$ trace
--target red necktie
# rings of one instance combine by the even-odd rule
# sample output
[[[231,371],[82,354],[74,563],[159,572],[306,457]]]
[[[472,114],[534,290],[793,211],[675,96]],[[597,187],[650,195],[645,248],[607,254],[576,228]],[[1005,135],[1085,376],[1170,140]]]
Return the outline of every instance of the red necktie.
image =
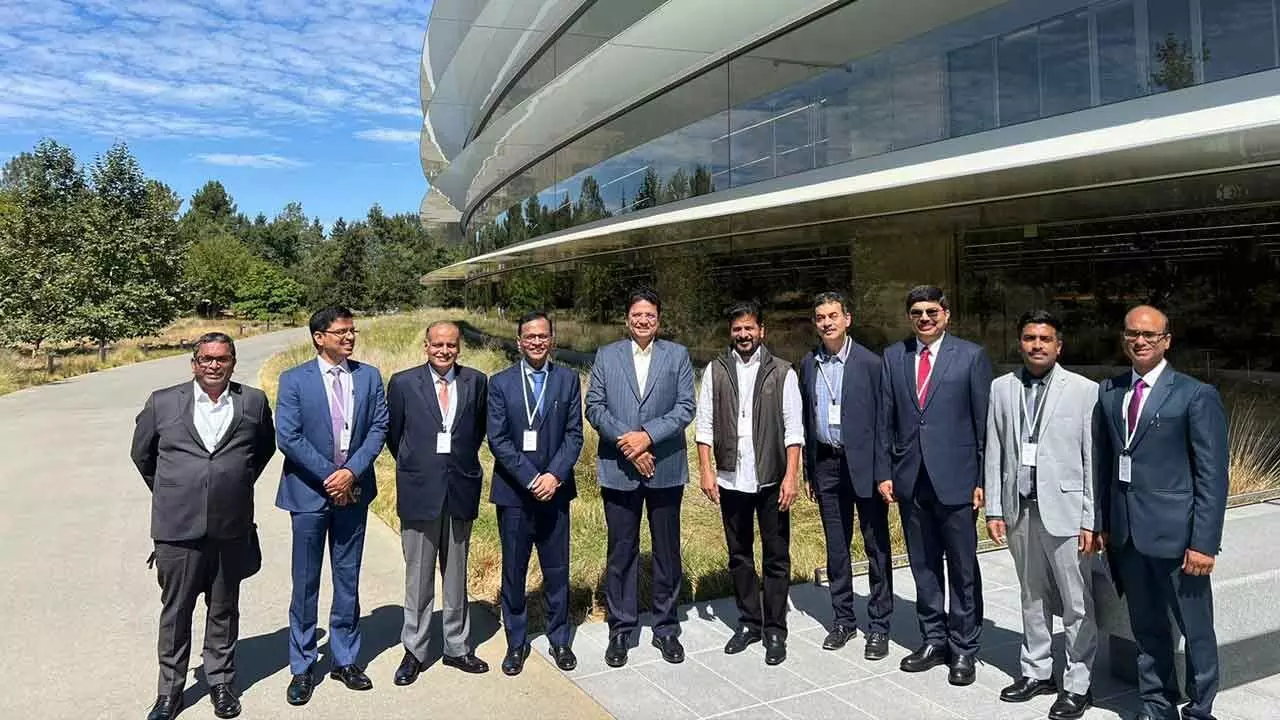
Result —
[[[1127,427],[1129,435],[1133,435],[1139,418],[1139,414],[1146,384],[1144,380],[1139,378],[1135,384],[1134,389],[1129,402],[1127,416]]]
[[[918,399],[921,409],[925,404],[928,388],[928,382],[931,369],[930,352],[929,348],[926,347],[921,350],[917,371],[917,389]]]

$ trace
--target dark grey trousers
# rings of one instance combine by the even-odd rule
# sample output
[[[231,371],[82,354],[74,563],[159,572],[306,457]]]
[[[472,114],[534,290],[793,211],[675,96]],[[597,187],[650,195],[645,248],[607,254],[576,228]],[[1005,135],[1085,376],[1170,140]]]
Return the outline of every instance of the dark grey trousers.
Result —
[[[247,540],[204,539],[176,542],[155,541],[156,563],[162,602],[158,633],[159,695],[177,695],[184,689],[191,647],[193,614],[198,596],[205,594],[206,622],[203,652],[204,671],[209,686],[232,682],[234,678],[234,650],[239,630],[239,587],[248,554]]]

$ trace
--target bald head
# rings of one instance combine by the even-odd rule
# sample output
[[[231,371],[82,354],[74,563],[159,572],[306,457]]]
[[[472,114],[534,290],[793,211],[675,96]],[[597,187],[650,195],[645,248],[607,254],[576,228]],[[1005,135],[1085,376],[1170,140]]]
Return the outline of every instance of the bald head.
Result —
[[[1144,375],[1162,362],[1171,344],[1171,337],[1169,333],[1169,319],[1163,312],[1149,305],[1140,305],[1131,309],[1125,316],[1123,336],[1124,350],[1138,373]]]
[[[426,333],[426,351],[429,363],[439,374],[444,375],[452,368],[456,361],[460,350],[460,331],[457,325],[448,321],[438,321],[429,326]]]
[[[1126,328],[1129,327],[1130,320],[1136,320],[1140,318],[1146,321],[1160,324],[1160,332],[1168,332],[1168,327],[1169,321],[1167,315],[1155,307],[1148,305],[1140,305],[1134,307],[1129,310],[1125,317]]]

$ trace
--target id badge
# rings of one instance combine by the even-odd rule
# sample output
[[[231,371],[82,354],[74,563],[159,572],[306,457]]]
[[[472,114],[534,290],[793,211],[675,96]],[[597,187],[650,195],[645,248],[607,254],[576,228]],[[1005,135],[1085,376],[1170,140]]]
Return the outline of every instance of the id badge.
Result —
[[[828,425],[841,425],[841,405],[832,403],[828,406],[829,410],[828,415]]]
[[[1127,484],[1131,483],[1131,456],[1127,454],[1119,455],[1118,478],[1119,482]]]
[[[451,452],[451,432],[441,432],[436,433],[436,454],[447,454]]]
[[[523,452],[536,452],[538,443],[537,431],[531,430],[523,431]]]
[[[1036,467],[1036,460],[1038,444],[1024,441],[1021,445],[1021,465],[1025,467]]]

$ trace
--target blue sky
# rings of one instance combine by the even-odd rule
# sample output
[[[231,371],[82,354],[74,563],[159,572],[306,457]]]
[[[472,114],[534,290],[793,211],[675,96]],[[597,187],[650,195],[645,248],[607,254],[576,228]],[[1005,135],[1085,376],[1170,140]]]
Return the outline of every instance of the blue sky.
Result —
[[[338,217],[361,217],[378,201],[387,212],[416,211],[426,188],[417,155],[421,121],[419,66],[431,0],[1,0],[0,5],[0,163],[49,136],[72,148],[84,164],[116,141],[127,142],[148,175],[165,182],[186,199],[209,178],[223,181],[243,213],[275,215],[291,200],[327,224]]]

